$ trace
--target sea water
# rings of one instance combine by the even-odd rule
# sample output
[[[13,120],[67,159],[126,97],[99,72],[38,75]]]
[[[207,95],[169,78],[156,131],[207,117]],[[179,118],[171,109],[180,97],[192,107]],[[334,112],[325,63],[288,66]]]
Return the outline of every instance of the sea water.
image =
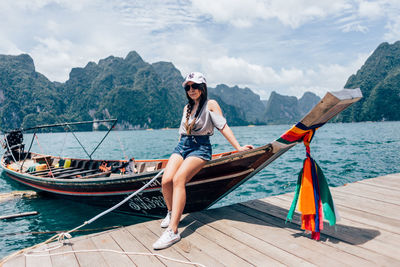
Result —
[[[338,186],[359,180],[392,173],[400,172],[400,122],[367,122],[365,123],[335,124],[326,124],[317,131],[311,145],[311,154],[323,170],[331,186]],[[4,215],[32,211],[38,211],[38,215],[0,221],[0,258],[20,249],[39,243],[54,235],[54,231],[66,231],[76,227],[104,210],[100,208],[65,199],[39,194],[39,197],[15,199],[0,203],[0,215]],[[213,207],[219,207],[235,203],[294,191],[298,174],[305,156],[305,149],[302,144],[298,144],[219,202]],[[134,157],[138,159],[155,159],[168,158],[178,140],[178,129],[161,130],[112,131],[93,155],[95,159],[121,159]],[[32,151],[40,153],[66,157],[87,158],[106,132],[80,132],[75,134],[85,148],[85,152],[71,133],[54,133],[38,134],[38,139],[33,141]],[[241,145],[251,144],[256,147],[272,142],[288,129],[291,125],[272,125],[270,126],[242,127],[231,127]],[[117,213],[112,213],[85,227],[83,232],[74,233],[73,236],[91,233],[117,226],[135,224],[149,219]],[[234,150],[218,131],[211,139],[214,153],[224,152]],[[2,173],[0,180],[0,193],[30,189],[10,180]],[[28,134],[23,137],[27,148],[33,136]]]

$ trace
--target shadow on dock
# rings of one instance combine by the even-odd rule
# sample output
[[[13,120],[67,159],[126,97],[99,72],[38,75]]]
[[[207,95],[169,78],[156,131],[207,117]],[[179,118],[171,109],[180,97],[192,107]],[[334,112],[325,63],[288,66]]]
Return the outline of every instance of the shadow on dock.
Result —
[[[306,237],[310,236],[300,229],[300,215],[296,213],[293,218],[293,222],[285,222],[288,209],[260,200],[255,200],[239,204],[235,204],[227,207],[229,209],[212,209],[198,213],[193,213],[187,216],[180,222],[180,227],[185,228],[181,234],[182,239],[194,232],[200,227],[218,221],[224,222],[226,220],[246,223],[246,225],[256,224],[256,225],[274,228],[286,228],[293,232],[291,235],[296,238],[299,237]],[[380,231],[372,229],[351,226],[338,223],[337,225],[330,227],[328,223],[324,222],[324,228],[321,234],[320,242],[329,242],[337,244],[343,242],[354,245],[360,245],[372,240],[380,235]],[[265,236],[266,240],[269,237]]]

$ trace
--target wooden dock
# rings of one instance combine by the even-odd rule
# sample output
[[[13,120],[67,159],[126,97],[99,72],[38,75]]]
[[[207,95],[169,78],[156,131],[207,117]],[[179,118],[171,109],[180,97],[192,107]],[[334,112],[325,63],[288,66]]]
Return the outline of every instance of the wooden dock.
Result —
[[[334,200],[342,218],[334,228],[324,224],[320,241],[311,240],[299,227],[300,218],[297,213],[292,223],[285,224],[285,219],[293,197],[292,193],[280,195],[186,215],[179,226],[182,240],[170,248],[159,251],[152,251],[152,243],[161,235],[160,220],[152,221],[117,229],[71,239],[70,244],[54,250],[41,252],[47,256],[41,257],[25,256],[21,255],[5,263],[4,267],[11,267],[82,266],[190,266],[159,257],[144,255],[126,255],[104,251],[111,250],[123,252],[156,253],[179,260],[201,263],[206,266],[255,266],[284,265],[297,266],[302,265],[347,266],[400,266],[400,173],[360,181],[337,188],[331,188]],[[77,252],[83,250],[97,250],[104,249],[100,252]],[[41,249],[47,249],[55,244],[51,244]]]

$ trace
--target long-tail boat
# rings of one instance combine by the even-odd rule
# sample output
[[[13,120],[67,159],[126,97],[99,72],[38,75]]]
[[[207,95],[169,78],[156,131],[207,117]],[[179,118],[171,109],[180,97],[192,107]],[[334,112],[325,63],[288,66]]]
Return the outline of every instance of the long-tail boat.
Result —
[[[64,158],[36,153],[24,149],[22,133],[29,129],[21,129],[8,132],[5,137],[6,151],[1,160],[1,165],[6,175],[14,180],[38,191],[43,191],[60,196],[77,198],[83,201],[104,206],[112,206],[140,188],[154,177],[167,165],[168,159],[145,160],[95,160],[88,154],[89,159]],[[289,143],[281,142],[277,139],[271,143],[242,152],[232,151],[213,155],[211,160],[198,172],[186,186],[187,194],[187,201],[184,213],[202,210],[211,206],[264,168],[299,142]],[[360,89],[344,89],[337,92],[328,92],[323,98],[300,122],[306,127],[321,126],[342,111],[360,99],[362,95]],[[161,190],[161,176],[146,189],[119,208],[120,211],[154,217],[165,216],[166,209]],[[28,130],[43,128],[48,126],[39,126]],[[50,126],[68,126],[73,123]]]

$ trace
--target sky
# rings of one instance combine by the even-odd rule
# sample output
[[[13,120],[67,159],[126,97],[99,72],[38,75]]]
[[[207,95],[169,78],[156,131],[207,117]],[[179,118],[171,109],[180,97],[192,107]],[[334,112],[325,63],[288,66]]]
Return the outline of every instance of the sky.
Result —
[[[400,39],[400,0],[334,0],[175,0],[0,0],[0,54],[15,55],[26,53],[32,57],[37,71],[43,74],[52,81],[65,82],[72,68],[85,66],[90,61],[96,62],[111,55],[124,58],[131,51],[137,51],[144,61],[151,63],[162,61],[172,62],[181,72],[183,76],[192,71],[200,71],[206,75],[209,87],[224,83],[230,86],[248,87],[267,100],[272,90],[281,94],[299,97],[308,90],[322,96],[328,91],[336,91],[342,89],[350,75],[355,74],[365,61],[382,42],[392,43]]]

